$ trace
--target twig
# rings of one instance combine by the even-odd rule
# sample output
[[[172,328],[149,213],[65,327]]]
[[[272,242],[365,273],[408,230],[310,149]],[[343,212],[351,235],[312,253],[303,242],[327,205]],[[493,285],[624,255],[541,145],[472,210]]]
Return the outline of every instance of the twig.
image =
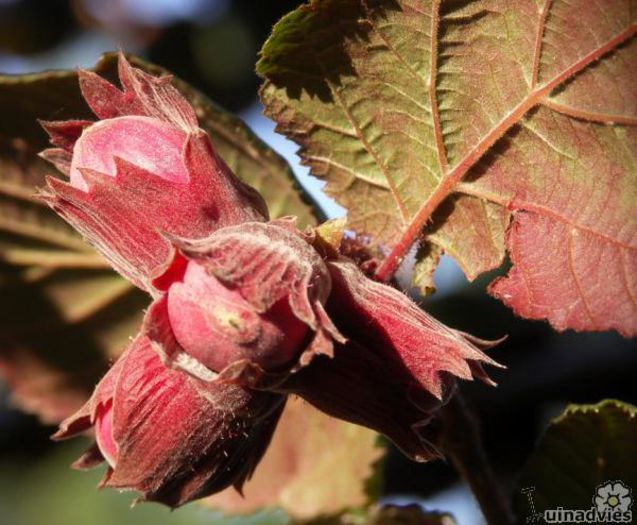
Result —
[[[497,480],[494,472],[484,452],[478,422],[474,414],[470,411],[462,394],[458,390],[451,400],[440,412],[442,423],[442,430],[439,445],[445,454],[449,457],[460,474],[469,485],[481,508],[486,520],[489,525],[512,525],[515,521],[507,498]]]

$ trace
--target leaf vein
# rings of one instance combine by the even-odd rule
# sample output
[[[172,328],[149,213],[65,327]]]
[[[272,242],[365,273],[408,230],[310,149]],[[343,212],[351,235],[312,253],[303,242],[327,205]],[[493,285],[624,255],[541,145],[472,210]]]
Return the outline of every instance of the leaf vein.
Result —
[[[567,257],[568,267],[574,281],[578,293],[585,311],[591,321],[592,325],[596,325],[596,321],[593,315],[583,291],[583,289],[576,272],[574,265],[572,244],[573,240],[574,232],[572,231],[568,234],[566,250],[567,248]]]
[[[403,222],[409,221],[409,215],[403,202],[386,167],[381,161],[377,154],[365,137],[342,97],[331,81],[326,81],[333,95],[335,100],[340,107],[344,114],[355,130],[359,139],[378,167],[383,174],[388,183],[389,189],[401,215]]]
[[[573,118],[610,125],[615,124],[630,125],[632,126],[637,125],[637,116],[628,116],[584,110],[550,100],[549,98],[541,100],[542,105],[556,112]]]
[[[350,174],[356,178],[361,180],[369,184],[380,188],[386,190],[390,189],[387,185],[375,180],[360,173],[328,157],[313,155],[305,155],[308,160],[324,163],[346,172]]]
[[[552,0],[545,0],[545,2],[540,13],[540,19],[538,25],[535,42],[533,59],[531,88],[534,89],[536,86],[538,81],[544,34],[545,33],[546,23],[550,9],[552,5]]]
[[[428,85],[428,89],[434,132],[438,165],[442,177],[448,172],[448,162],[447,157],[440,120],[440,115],[437,98],[436,87],[437,83],[438,37],[440,10],[440,0],[433,0],[432,5],[431,28],[431,41],[430,45],[431,49],[430,54],[431,59],[430,68],[430,77]]]

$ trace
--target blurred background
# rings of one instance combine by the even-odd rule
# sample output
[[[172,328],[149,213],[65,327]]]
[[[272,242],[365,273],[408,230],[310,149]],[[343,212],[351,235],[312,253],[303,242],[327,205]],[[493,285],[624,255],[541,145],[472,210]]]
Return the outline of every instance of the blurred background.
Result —
[[[120,48],[163,66],[208,95],[215,102],[241,116],[254,131],[289,161],[303,186],[312,193],[329,217],[342,216],[345,211],[321,193],[321,182],[311,178],[299,164],[294,145],[274,132],[274,125],[262,115],[257,95],[259,80],[253,72],[258,51],[276,21],[301,2],[279,0],[0,0],[0,73],[18,74],[51,69],[91,68],[102,52]],[[588,403],[611,397],[637,404],[637,345],[614,334],[556,334],[547,324],[516,319],[508,309],[485,294],[485,284],[493,278],[493,273],[469,284],[452,260],[445,257],[435,276],[439,291],[424,301],[425,308],[448,325],[487,338],[509,337],[492,355],[509,369],[492,373],[500,387],[492,389],[479,385],[463,385],[467,399],[480,416],[487,452],[508,490],[515,491],[515,477],[549,419],[560,412],[568,402]],[[192,524],[217,522],[220,518],[194,504],[173,513],[153,504],[128,510],[132,496],[111,491],[97,492],[94,487],[102,473],[77,473],[66,468],[86,443],[53,444],[48,438],[53,429],[13,407],[6,385],[0,381],[0,521],[3,525],[148,524]],[[390,501],[421,501],[429,508],[452,511],[461,525],[472,525],[482,522],[477,506],[451,467],[441,461],[421,466],[407,461],[392,449],[385,465],[383,496]],[[283,516],[255,517],[255,521],[284,522]],[[403,284],[408,284],[408,275],[403,275]]]

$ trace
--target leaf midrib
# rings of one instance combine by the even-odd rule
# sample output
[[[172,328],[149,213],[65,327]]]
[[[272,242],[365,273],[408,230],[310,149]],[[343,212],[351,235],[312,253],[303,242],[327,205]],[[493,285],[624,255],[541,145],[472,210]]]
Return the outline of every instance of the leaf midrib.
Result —
[[[543,99],[563,83],[583,70],[595,61],[632,37],[637,33],[637,25],[631,22],[626,29],[593,50],[556,75],[550,80],[534,88],[495,126],[476,143],[459,163],[451,169],[425,201],[407,226],[402,236],[378,270],[377,276],[380,280],[387,281],[392,276],[402,259],[420,234],[424,226],[434,212],[443,201],[456,190],[457,186],[469,171],[495,143],[527,114],[529,110],[543,103]],[[538,30],[544,31],[540,23]]]

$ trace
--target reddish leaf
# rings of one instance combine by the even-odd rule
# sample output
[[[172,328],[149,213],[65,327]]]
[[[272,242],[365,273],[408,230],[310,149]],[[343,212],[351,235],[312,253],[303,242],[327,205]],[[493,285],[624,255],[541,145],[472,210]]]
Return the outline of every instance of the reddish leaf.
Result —
[[[300,154],[316,175],[327,179],[326,191],[349,209],[349,226],[390,251],[377,273],[380,279],[388,279],[423,232],[417,276],[422,288],[431,287],[430,275],[441,249],[453,255],[470,279],[500,265],[507,247],[514,265],[508,277],[493,284],[492,292],[524,317],[548,319],[557,329],[616,330],[628,336],[637,334],[637,86],[637,45],[634,1],[612,0],[595,4],[582,0],[487,0],[467,2],[396,0],[314,0],[280,20],[265,46],[257,69],[266,80],[261,93],[268,114],[278,122],[278,129],[301,144]]]

